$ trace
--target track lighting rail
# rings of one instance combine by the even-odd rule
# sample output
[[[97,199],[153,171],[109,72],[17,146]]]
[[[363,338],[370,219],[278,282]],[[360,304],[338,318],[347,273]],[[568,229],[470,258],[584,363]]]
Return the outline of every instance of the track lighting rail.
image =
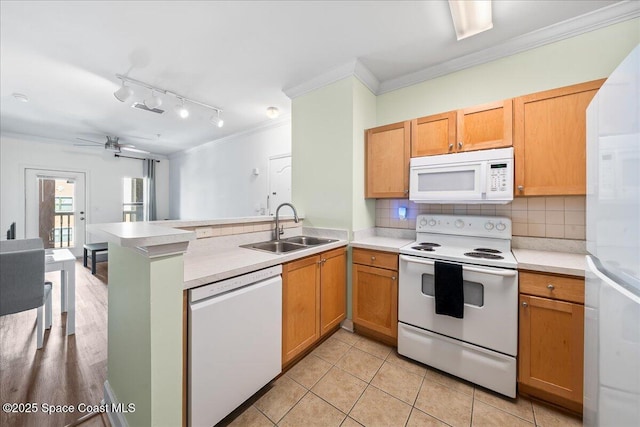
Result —
[[[119,74],[114,75],[122,81],[125,82],[146,88],[154,92],[160,93],[166,95],[170,95],[176,98],[181,101],[186,102],[204,107],[216,111],[218,114],[224,111],[222,109],[187,97],[166,89],[155,86],[133,78]]]

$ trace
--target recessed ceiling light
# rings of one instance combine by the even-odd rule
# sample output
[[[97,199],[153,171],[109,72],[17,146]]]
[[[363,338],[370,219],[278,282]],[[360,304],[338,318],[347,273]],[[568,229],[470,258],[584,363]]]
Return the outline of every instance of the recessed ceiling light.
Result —
[[[269,119],[274,119],[278,117],[280,113],[278,109],[278,108],[272,106],[267,108],[266,113],[267,117],[271,118]]]
[[[12,96],[16,99],[22,102],[28,102],[29,100],[28,96],[25,95],[20,93],[13,93]]]

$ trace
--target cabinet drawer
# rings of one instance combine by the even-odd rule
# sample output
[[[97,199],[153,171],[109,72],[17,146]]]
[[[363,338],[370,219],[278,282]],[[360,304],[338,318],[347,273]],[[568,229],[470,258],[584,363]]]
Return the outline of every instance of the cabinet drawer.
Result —
[[[353,248],[353,263],[388,269],[394,270],[398,270],[398,254],[394,253],[376,251],[357,248]]]
[[[519,292],[521,293],[555,299],[584,304],[584,278],[578,278],[545,274],[526,272],[521,271],[519,275]]]

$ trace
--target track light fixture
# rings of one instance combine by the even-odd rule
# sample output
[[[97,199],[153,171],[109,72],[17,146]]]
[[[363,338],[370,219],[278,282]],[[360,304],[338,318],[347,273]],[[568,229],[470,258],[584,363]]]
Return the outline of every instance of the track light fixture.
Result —
[[[147,108],[152,109],[159,108],[162,104],[162,99],[157,96],[155,91],[151,89],[151,96],[148,98],[144,100],[144,104]]]
[[[189,110],[185,107],[184,103],[184,99],[181,99],[181,102],[177,104],[174,108],[176,113],[180,118],[185,119],[189,116]]]
[[[224,123],[224,122],[219,116],[220,112],[218,111],[216,116],[212,116],[211,120],[213,124],[214,124],[218,127],[223,127]]]
[[[184,119],[188,117],[190,112],[185,104],[188,103],[200,106],[214,111],[216,115],[212,117],[211,121],[219,127],[223,127],[224,121],[220,118],[220,114],[223,110],[217,107],[213,106],[191,99],[179,94],[144,82],[124,75],[116,74],[115,77],[122,81],[122,86],[113,94],[119,101],[124,102],[133,95],[133,90],[124,84],[126,83],[144,87],[151,91],[151,96],[144,100],[144,105],[151,110],[157,109],[162,103],[162,99],[158,96],[159,94],[172,96],[180,101],[175,105],[174,110],[178,116]]]
[[[123,79],[121,87],[115,92],[114,91],[114,95],[120,102],[124,102],[133,95],[133,90],[129,87],[124,85],[124,81]]]

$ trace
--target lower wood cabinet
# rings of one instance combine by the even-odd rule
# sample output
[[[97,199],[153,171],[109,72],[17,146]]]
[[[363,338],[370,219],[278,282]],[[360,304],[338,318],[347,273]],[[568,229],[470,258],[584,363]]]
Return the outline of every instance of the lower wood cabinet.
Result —
[[[578,413],[582,413],[584,342],[584,279],[574,277],[526,272],[520,272],[519,323],[519,347],[518,380],[520,392],[546,400]]]
[[[398,258],[397,254],[359,249],[354,247],[353,252],[352,280],[353,292],[353,321],[358,331],[368,333],[374,332],[375,337],[397,346],[398,298]]]
[[[282,359],[283,365],[297,357],[319,340],[323,335],[337,327],[346,316],[346,248],[339,248],[319,254],[283,264],[283,320],[282,332],[283,348]]]

